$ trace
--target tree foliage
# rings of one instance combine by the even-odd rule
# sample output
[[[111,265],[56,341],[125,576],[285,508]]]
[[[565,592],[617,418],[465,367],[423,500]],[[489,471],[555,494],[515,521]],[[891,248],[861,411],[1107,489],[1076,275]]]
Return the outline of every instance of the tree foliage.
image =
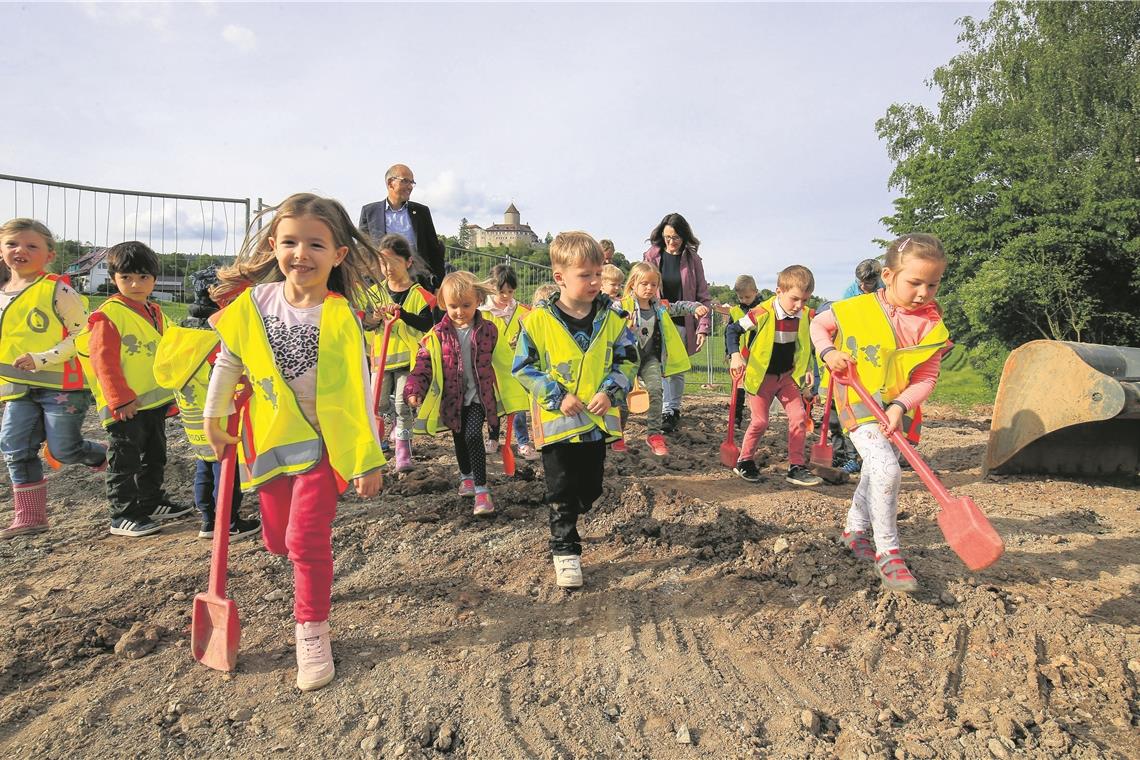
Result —
[[[984,20],[962,18],[959,40],[964,50],[934,72],[930,85],[941,93],[937,112],[914,104],[893,104],[875,126],[895,165],[889,185],[900,192],[893,214],[883,220],[895,234],[926,230],[942,238],[950,261],[940,298],[952,331],[962,340],[993,350],[1040,338],[1140,345],[1140,108],[1140,4],[998,2]]]

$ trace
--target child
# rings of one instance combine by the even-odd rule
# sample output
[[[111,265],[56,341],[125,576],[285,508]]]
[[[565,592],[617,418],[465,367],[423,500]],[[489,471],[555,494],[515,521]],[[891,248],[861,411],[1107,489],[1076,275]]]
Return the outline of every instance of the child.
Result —
[[[729,324],[726,329],[726,344],[731,356],[730,370],[734,377],[742,377],[742,385],[749,395],[751,419],[742,442],[740,457],[733,473],[753,483],[761,479],[754,460],[756,450],[769,422],[769,412],[774,396],[780,399],[788,418],[789,467],[785,481],[797,485],[814,487],[823,481],[806,468],[804,455],[807,414],[800,386],[808,380],[808,367],[811,351],[809,324],[812,314],[804,308],[814,289],[814,277],[807,267],[793,265],[778,274],[776,295],[750,310],[740,319]],[[755,335],[747,346],[740,346],[741,335],[755,329]],[[744,347],[748,352],[748,359],[744,360]]]
[[[203,413],[211,368],[219,348],[218,336],[207,321],[219,308],[209,297],[207,287],[218,284],[215,270],[212,266],[204,277],[194,277],[197,300],[190,308],[190,317],[180,326],[168,326],[156,352],[154,370],[156,379],[160,385],[173,391],[185,432],[196,459],[194,479],[194,500],[202,521],[199,538],[212,539],[215,525],[215,510],[221,465],[205,436]],[[239,474],[235,468],[229,531],[231,540],[237,540],[261,530],[260,521],[242,519],[239,513],[242,500]]]
[[[935,236],[915,233],[898,238],[888,248],[882,270],[884,289],[833,303],[831,311],[820,315],[811,327],[811,336],[820,359],[834,373],[855,365],[866,390],[881,397],[890,424],[883,430],[853,391],[835,394],[840,418],[863,460],[862,473],[847,516],[843,539],[858,558],[873,560],[885,588],[907,592],[917,590],[917,582],[901,556],[896,517],[901,475],[896,453],[886,436],[900,427],[916,442],[918,407],[929,397],[936,384],[942,353],[951,344],[935,298],[947,262],[941,242]],[[873,530],[874,550],[866,536],[867,529]]]
[[[380,399],[380,412],[388,410],[391,397],[395,397],[396,421],[391,433],[395,446],[396,472],[405,472],[414,468],[411,454],[412,426],[412,410],[405,403],[404,388],[418,344],[423,335],[433,324],[432,308],[434,300],[430,293],[412,279],[413,255],[409,242],[401,235],[390,233],[382,237],[377,244],[386,278],[384,295],[390,300],[390,304],[372,312],[375,318],[382,311],[390,317],[399,308],[399,316],[390,334],[385,364],[385,371]],[[378,361],[382,340],[378,335],[373,344],[374,361]]]
[[[623,287],[626,277],[620,268],[612,264],[604,264],[602,271],[602,292],[615,301],[621,301],[623,293]]]
[[[509,264],[499,264],[491,269],[490,284],[496,288],[496,292],[489,296],[480,308],[498,318],[505,328],[501,337],[506,339],[512,355],[516,346],[522,321],[530,310],[515,300],[514,295],[518,286],[517,276]],[[519,455],[529,461],[537,460],[539,456],[529,437],[527,413],[523,410],[513,415],[513,431]],[[489,436],[485,444],[485,451],[489,454],[498,452],[498,441]]]
[[[682,301],[667,303],[659,300],[660,272],[654,265],[639,261],[632,266],[621,305],[628,314],[628,321],[637,341],[640,364],[637,374],[649,395],[649,405],[647,423],[647,444],[656,456],[668,455],[662,427],[663,378],[689,371],[691,364],[683,342],[671,316],[690,314],[700,318],[709,312],[708,308],[698,302]],[[622,410],[623,430],[626,412]]]
[[[247,465],[242,484],[245,491],[256,487],[260,503],[264,544],[270,553],[291,558],[294,570],[294,606],[298,688],[304,691],[321,688],[335,677],[328,623],[333,575],[331,532],[338,496],[352,481],[359,495],[370,498],[381,489],[383,459],[373,414],[365,336],[354,310],[369,307],[368,280],[378,278],[376,254],[337,201],[306,193],[289,196],[276,209],[271,222],[244,245],[234,265],[218,271],[221,283],[213,292],[216,301],[234,300],[212,319],[223,345],[210,378],[204,413],[206,437],[219,460],[226,445],[240,442],[222,427],[233,411],[233,392],[243,372],[252,386],[247,425],[243,427],[239,458]]]
[[[761,300],[758,288],[754,278],[750,275],[742,274],[736,280],[734,288],[737,304],[729,307],[728,312],[729,322],[737,322],[743,318],[747,313],[758,306]],[[746,392],[743,386],[739,386],[736,393],[735,425],[739,427],[743,422],[743,415],[746,405]],[[748,356],[747,347],[755,337],[756,329],[752,328],[743,334],[740,344],[742,357],[746,360]],[[731,357],[731,352],[728,348],[726,332],[726,356]]]
[[[601,494],[606,443],[621,437],[619,408],[631,388],[638,361],[636,342],[623,317],[601,290],[603,255],[596,241],[585,232],[562,232],[550,245],[551,264],[560,292],[537,304],[525,320],[516,351],[513,372],[530,394],[533,432],[543,460],[551,537],[550,544],[558,587],[570,588],[582,587],[581,543],[577,528],[578,516],[587,512]]]
[[[476,307],[493,291],[489,285],[476,281],[472,273],[459,271],[446,275],[439,290],[439,300],[446,314],[424,339],[404,390],[408,404],[420,408],[415,424],[417,432],[435,435],[445,429],[451,429],[460,472],[459,495],[475,497],[474,512],[475,516],[491,515],[495,509],[486,479],[486,455],[481,432],[485,420],[497,437],[500,415],[525,409],[527,403],[526,394],[510,374],[511,351],[495,317],[487,316]]]
[[[142,242],[132,241],[111,246],[105,260],[119,294],[111,296],[90,316],[86,330],[77,339],[77,351],[85,371],[91,378],[98,416],[108,433],[110,443],[107,491],[111,513],[110,534],[137,538],[161,531],[159,521],[179,517],[192,511],[190,506],[168,504],[162,489],[166,462],[166,417],[170,414],[173,394],[158,384],[153,369],[157,347],[169,323],[158,304],[148,301],[161,267],[156,253]]]
[[[559,289],[556,283],[547,282],[539,285],[535,290],[532,299],[534,305],[536,306],[543,302],[549,301],[553,297],[559,293]]]
[[[13,488],[13,521],[0,535],[4,539],[48,530],[46,487],[40,455],[41,444],[47,441],[47,450],[57,462],[84,464],[99,471],[106,467],[106,447],[82,438],[81,427],[91,401],[84,375],[75,356],[75,338],[88,322],[86,300],[56,275],[46,273],[46,267],[55,257],[55,239],[45,225],[31,219],[15,218],[0,226],[0,245],[6,282],[0,288],[0,401],[5,401],[0,431],[0,442]]]

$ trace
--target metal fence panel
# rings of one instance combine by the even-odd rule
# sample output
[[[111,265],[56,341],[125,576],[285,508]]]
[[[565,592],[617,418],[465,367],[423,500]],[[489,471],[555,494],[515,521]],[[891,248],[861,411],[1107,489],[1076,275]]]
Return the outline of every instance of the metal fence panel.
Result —
[[[519,302],[527,304],[531,303],[534,290],[542,284],[553,281],[552,271],[549,266],[512,257],[506,254],[501,255],[489,252],[475,251],[459,247],[447,246],[445,254],[445,263],[459,271],[469,271],[481,278],[489,277],[493,267],[499,264],[509,264],[515,271],[519,284],[515,297]]]

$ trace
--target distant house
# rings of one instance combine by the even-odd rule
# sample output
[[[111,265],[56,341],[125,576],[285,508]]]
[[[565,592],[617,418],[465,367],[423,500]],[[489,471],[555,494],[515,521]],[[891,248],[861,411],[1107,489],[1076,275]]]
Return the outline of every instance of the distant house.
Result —
[[[469,224],[464,228],[469,244],[475,247],[498,246],[510,246],[520,242],[532,247],[540,246],[540,240],[529,225],[521,223],[521,214],[512,202],[504,213],[504,222],[484,228],[476,224]]]
[[[73,286],[81,292],[89,294],[98,293],[102,285],[107,284],[106,292],[114,292],[114,285],[107,266],[106,257],[109,249],[105,247],[96,247],[84,254],[63,272],[70,277]],[[183,277],[160,275],[156,280],[155,290],[152,296],[155,300],[172,301],[184,293]]]

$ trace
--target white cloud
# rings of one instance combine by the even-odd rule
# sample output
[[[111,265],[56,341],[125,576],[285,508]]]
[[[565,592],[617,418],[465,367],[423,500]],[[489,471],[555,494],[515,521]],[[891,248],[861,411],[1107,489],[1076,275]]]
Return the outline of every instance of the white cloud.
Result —
[[[250,52],[256,48],[257,42],[255,33],[251,30],[245,27],[234,24],[228,24],[222,31],[222,38],[243,52]]]

